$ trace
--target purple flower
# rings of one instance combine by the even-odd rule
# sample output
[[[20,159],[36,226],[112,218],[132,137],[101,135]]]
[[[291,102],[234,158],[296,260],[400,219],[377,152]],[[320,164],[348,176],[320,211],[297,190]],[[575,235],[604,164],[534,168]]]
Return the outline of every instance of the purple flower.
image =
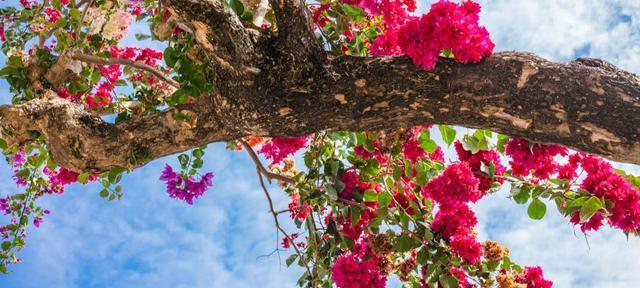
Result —
[[[25,162],[25,158],[24,149],[22,146],[19,151],[13,156],[13,163],[12,163],[14,168],[21,167]]]
[[[10,210],[8,195],[7,197],[1,198],[0,199],[0,211],[1,211],[6,215],[11,213],[11,208]]]
[[[39,228],[41,223],[42,223],[42,218],[40,217],[35,217],[34,221],[33,222],[34,226],[37,228]]]
[[[212,185],[212,179],[215,175],[210,172],[203,175],[199,181],[196,181],[192,176],[185,179],[182,175],[173,171],[172,166],[166,165],[160,177],[160,180],[165,182],[166,186],[167,192],[171,198],[176,198],[184,201],[191,205],[194,199],[201,197]]]

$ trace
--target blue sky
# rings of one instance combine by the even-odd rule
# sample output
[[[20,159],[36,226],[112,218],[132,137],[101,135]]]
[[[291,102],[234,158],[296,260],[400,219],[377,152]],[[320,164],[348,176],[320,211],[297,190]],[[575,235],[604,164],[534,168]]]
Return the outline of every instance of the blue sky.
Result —
[[[192,206],[168,198],[161,183],[157,180],[164,163],[175,163],[174,157],[157,160],[123,178],[124,197],[121,201],[106,202],[98,196],[99,187],[92,185],[75,185],[68,188],[66,194],[42,198],[41,205],[52,212],[39,229],[31,229],[27,247],[21,254],[24,263],[13,267],[16,273],[0,277],[0,287],[292,287],[302,270],[280,266],[277,254],[267,257],[277,246],[276,232],[263,195],[259,188],[253,164],[246,154],[224,150],[224,144],[213,144],[207,149],[205,171],[213,171],[216,175],[213,188]],[[481,19],[490,31],[499,51],[510,50],[529,51],[557,61],[566,61],[583,56],[602,58],[636,73],[640,72],[640,1],[568,1],[554,0],[520,1],[494,0],[481,2],[484,10]],[[528,219],[525,207],[514,204],[503,192],[482,200],[475,208],[480,222],[478,229],[481,238],[498,240],[512,249],[512,258],[522,264],[543,266],[546,276],[555,282],[557,287],[635,287],[640,280],[640,240],[634,238],[627,240],[622,233],[608,229],[589,236],[587,245],[584,237],[552,208],[542,222]],[[15,192],[11,171],[4,163],[0,163],[0,195]],[[285,207],[287,203],[284,193],[273,187],[272,191],[277,207]],[[8,102],[10,96],[5,82],[0,79],[0,103]],[[638,166],[622,165],[628,170],[640,174]],[[283,262],[287,255],[284,251],[281,258]],[[430,2],[421,2],[423,8]]]

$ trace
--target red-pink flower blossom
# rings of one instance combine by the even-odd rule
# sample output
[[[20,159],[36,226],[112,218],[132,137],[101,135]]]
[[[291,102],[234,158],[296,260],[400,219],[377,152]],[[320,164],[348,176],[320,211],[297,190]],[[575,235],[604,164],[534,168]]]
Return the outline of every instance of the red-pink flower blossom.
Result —
[[[290,194],[291,201],[288,206],[290,215],[292,219],[296,219],[300,221],[304,221],[311,212],[311,206],[305,201],[300,202],[300,196],[298,193]]]
[[[113,84],[113,83],[117,82],[120,77],[122,74],[122,72],[120,68],[120,65],[102,65],[97,67],[101,70],[102,75],[108,82]]]
[[[45,20],[49,22],[50,23],[55,23],[61,18],[61,14],[60,11],[54,8],[50,7],[47,7],[43,9]]]
[[[541,267],[535,266],[537,267],[525,267],[522,273],[518,274],[515,280],[517,283],[526,284],[528,288],[550,288],[553,286],[553,282],[544,279],[543,273]]]
[[[456,233],[450,241],[450,244],[452,251],[471,264],[475,264],[479,261],[483,254],[482,245],[477,240],[471,233]]]
[[[582,159],[582,167],[587,175],[581,184],[581,188],[600,198],[604,197],[612,203],[614,207],[607,209],[611,214],[607,217],[610,225],[625,231],[633,231],[640,228],[640,193],[624,178],[615,172],[614,168],[607,162],[599,157],[588,155]]]
[[[90,108],[94,108],[109,105],[113,100],[112,94],[114,87],[113,85],[106,82],[102,82],[97,85],[96,93],[92,94],[91,93],[87,95],[87,103]]]
[[[484,193],[478,189],[479,180],[473,174],[467,163],[463,162],[449,165],[441,175],[433,179],[423,188],[422,193],[427,197],[431,198],[439,204],[447,206],[454,206],[470,202],[475,202],[484,196]]]
[[[475,287],[469,281],[468,277],[465,272],[465,271],[459,268],[453,267],[449,269],[449,273],[453,276],[458,280],[458,288],[468,288]]]
[[[540,179],[548,179],[550,176],[558,171],[560,164],[554,158],[558,155],[565,156],[568,152],[567,148],[561,146],[555,145],[533,144],[523,138],[515,138],[509,140],[505,147],[506,154],[511,157],[512,175],[525,177],[529,176],[532,170],[534,176]]]
[[[432,230],[441,234],[445,239],[449,240],[454,235],[460,233],[469,233],[477,223],[477,219],[473,211],[466,205],[459,205],[452,207],[443,207],[437,212],[431,225]]]
[[[494,150],[481,150],[475,153],[465,150],[460,141],[456,141],[454,144],[459,160],[466,162],[479,180],[480,180],[479,186],[479,190],[486,193],[491,187],[492,180],[502,184],[505,180],[502,178],[491,179],[482,169],[483,166],[488,168],[493,166],[493,172],[494,176],[504,176],[506,169],[501,162],[500,155]]]
[[[493,43],[489,38],[489,32],[483,27],[479,26],[478,21],[479,5],[472,1],[464,1],[460,4],[442,0],[433,4],[429,12],[419,18],[412,19],[397,30],[397,44],[404,53],[413,59],[415,63],[428,70],[434,67],[440,53],[444,49],[450,49],[453,53],[456,60],[463,63],[477,62],[491,55],[494,47]]]
[[[604,216],[600,213],[597,213],[593,215],[590,219],[585,222],[581,223],[580,220],[579,210],[572,215],[572,216],[570,220],[574,225],[580,225],[580,228],[582,232],[586,232],[591,230],[596,231],[603,225]]]
[[[431,126],[415,126],[408,131],[407,137],[402,145],[403,149],[402,150],[403,156],[409,160],[413,163],[422,158],[427,157],[434,161],[444,162],[444,154],[439,146],[437,146],[434,152],[430,153],[426,152],[423,147],[419,143],[419,137],[423,130],[429,130]]]
[[[363,145],[359,145],[355,147],[354,148],[354,153],[364,159],[375,159],[381,164],[386,164],[389,158],[387,154],[383,154],[380,150],[379,146],[378,141],[374,140],[373,143],[374,152],[369,152],[369,151],[365,149]]]
[[[0,42],[4,42],[6,41],[6,37],[5,32],[4,24],[1,24],[0,27]]]
[[[348,253],[339,256],[331,268],[331,277],[338,288],[379,288],[386,287],[387,278],[376,269],[376,262],[371,260],[366,260],[354,253]]]
[[[281,137],[273,137],[270,141],[263,145],[259,151],[262,154],[267,158],[271,159],[274,164],[278,164],[284,159],[293,154],[299,150],[305,147],[308,141],[309,136],[303,136],[301,137],[295,137],[291,138]]]

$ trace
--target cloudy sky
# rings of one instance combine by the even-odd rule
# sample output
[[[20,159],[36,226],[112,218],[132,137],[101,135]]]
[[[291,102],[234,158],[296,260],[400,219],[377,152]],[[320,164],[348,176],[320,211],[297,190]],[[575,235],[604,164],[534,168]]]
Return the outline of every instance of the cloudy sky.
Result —
[[[99,187],[91,185],[70,187],[64,195],[42,198],[41,205],[52,212],[40,228],[30,230],[27,248],[20,253],[25,263],[15,266],[13,275],[0,276],[1,287],[293,287],[301,269],[288,269],[280,264],[277,254],[272,254],[278,241],[267,206],[259,189],[253,165],[246,154],[226,151],[223,144],[212,144],[207,151],[205,170],[216,173],[214,188],[192,206],[168,198],[161,183],[157,179],[165,162],[175,164],[174,157],[159,159],[131,174],[122,181],[126,196],[120,201],[106,202],[98,196]],[[566,61],[585,56],[602,58],[636,73],[640,73],[640,0],[577,1],[548,0],[526,1],[488,0],[480,1],[484,9],[481,18],[491,33],[499,51],[508,50],[530,51],[556,61]],[[512,249],[512,259],[524,265],[542,265],[547,277],[555,282],[556,287],[635,287],[640,281],[640,239],[627,239],[622,233],[606,229],[586,239],[552,208],[543,221],[529,220],[525,208],[507,199],[505,192],[484,199],[474,208],[480,220],[479,230],[481,238],[497,240]],[[4,162],[0,165],[0,195],[16,192],[10,170]],[[6,83],[0,79],[0,103],[7,103],[10,98]],[[286,198],[273,187],[277,207],[286,207]],[[640,169],[632,165],[623,166],[639,175]],[[428,1],[420,3],[423,8],[428,6]],[[1,7],[10,2],[0,2]]]

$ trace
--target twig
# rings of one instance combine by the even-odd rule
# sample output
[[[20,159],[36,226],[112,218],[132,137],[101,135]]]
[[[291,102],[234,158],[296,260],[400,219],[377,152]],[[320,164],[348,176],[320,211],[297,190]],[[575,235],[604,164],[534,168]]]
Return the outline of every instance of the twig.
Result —
[[[140,62],[122,58],[106,58],[100,57],[84,54],[79,53],[75,53],[71,55],[73,59],[85,62],[97,64],[102,65],[110,65],[114,64],[130,66],[131,67],[146,71],[150,73],[174,87],[176,88],[180,88],[180,84],[166,75],[160,71],[142,62]]]
[[[311,274],[313,287],[318,287],[318,283],[314,276],[317,275],[318,265],[318,257],[319,259],[318,250],[320,249],[319,244],[318,238],[316,233],[317,229],[315,222],[315,218],[313,216],[313,212],[312,210],[309,216],[311,218],[310,223],[311,224],[309,228],[311,228],[309,232],[311,237],[309,239],[313,239],[314,245],[315,246],[314,253],[314,261],[313,272],[312,276]]]
[[[91,7],[93,4],[93,0],[89,0],[89,2],[87,6],[84,9],[79,22],[79,26],[76,27],[75,31],[76,37],[78,37],[80,30],[85,19],[88,11]],[[79,7],[84,3],[82,2],[77,6]]]
[[[265,195],[268,201],[269,206],[271,213],[273,216],[276,228],[286,237],[291,245],[294,249],[310,276],[313,277],[311,270],[308,265],[308,264],[304,259],[302,254],[293,240],[285,230],[280,226],[277,213],[274,208],[273,202],[265,185],[262,175],[258,168],[258,176],[260,184]]]
[[[243,139],[238,140],[251,157],[255,164],[259,172],[263,175],[270,181],[274,179],[287,183],[292,184],[297,182],[294,179],[278,174],[270,172],[263,166],[253,148]]]
[[[288,209],[282,209],[284,210],[277,211],[276,214],[279,214],[277,215],[281,214],[286,213],[291,211]]]

